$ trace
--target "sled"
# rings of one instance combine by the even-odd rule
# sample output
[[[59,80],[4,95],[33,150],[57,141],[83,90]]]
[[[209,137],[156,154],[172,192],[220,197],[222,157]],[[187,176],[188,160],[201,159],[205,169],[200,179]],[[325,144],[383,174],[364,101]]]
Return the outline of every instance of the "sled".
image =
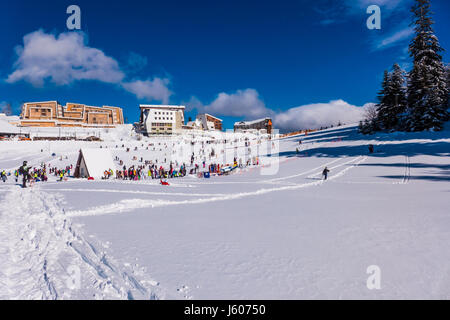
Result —
[[[168,186],[169,186],[171,185],[167,182],[163,181],[161,181],[161,185]]]

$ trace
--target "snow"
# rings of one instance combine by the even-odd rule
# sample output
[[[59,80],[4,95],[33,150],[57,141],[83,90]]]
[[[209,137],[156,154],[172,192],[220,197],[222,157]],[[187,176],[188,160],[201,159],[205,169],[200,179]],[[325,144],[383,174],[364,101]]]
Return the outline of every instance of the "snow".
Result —
[[[450,252],[447,247],[450,242],[449,188],[450,176],[450,128],[437,132],[379,134],[368,136],[359,135],[354,124],[273,141],[276,145],[271,157],[264,154],[271,144],[261,136],[227,133],[228,144],[205,142],[222,140],[220,133],[197,133],[193,147],[189,135],[138,139],[126,127],[102,132],[103,142],[0,141],[0,169],[14,170],[25,160],[36,166],[42,162],[61,167],[76,163],[79,148],[107,151],[128,165],[139,165],[141,157],[167,167],[170,160],[186,164],[194,151],[196,162],[232,164],[233,157],[254,157],[259,147],[262,166],[251,165],[227,175],[202,179],[192,176],[170,179],[170,186],[160,186],[159,181],[148,179],[140,181],[71,179],[60,183],[52,175],[48,183],[38,183],[28,189],[19,189],[11,175],[6,183],[0,183],[0,298],[43,299],[373,299],[450,299]],[[381,271],[381,290],[367,289],[367,267],[377,265]],[[67,288],[68,269],[72,265],[81,270],[81,284],[79,289]],[[321,180],[321,172],[326,165],[330,170],[328,181]],[[244,146],[245,137],[251,142],[251,152]],[[375,145],[375,153],[368,154],[368,144]],[[207,156],[213,147],[217,156]]]
[[[260,118],[262,119],[258,119],[250,121],[245,121],[235,122],[235,126],[246,125],[251,125],[259,123],[269,119],[271,118]]]
[[[10,124],[9,121],[12,120],[12,117],[5,116],[1,115],[0,118],[0,133],[8,134],[13,133],[18,133],[21,131],[17,127]]]

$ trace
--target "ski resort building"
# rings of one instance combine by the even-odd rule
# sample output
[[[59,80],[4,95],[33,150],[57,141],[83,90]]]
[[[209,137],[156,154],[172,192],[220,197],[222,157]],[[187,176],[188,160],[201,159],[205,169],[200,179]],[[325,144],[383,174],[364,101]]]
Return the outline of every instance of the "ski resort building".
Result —
[[[139,127],[142,132],[148,135],[158,135],[156,134],[170,135],[176,133],[180,133],[184,124],[184,114],[185,106],[163,105],[140,105],[140,118]]]
[[[80,150],[79,155],[76,166],[74,176],[76,178],[87,178],[91,177],[97,179],[99,179],[104,176],[104,172],[107,170],[113,170],[114,175],[116,169],[111,152],[107,149],[89,149],[85,148]]]
[[[16,118],[15,116],[6,116],[5,114],[1,113],[0,114],[0,140],[2,140],[5,138],[9,138],[17,136],[29,137],[29,135],[21,132],[20,128],[19,128],[12,124]]]
[[[244,121],[236,122],[234,125],[234,131],[236,132],[257,131],[266,133],[271,134],[272,132],[272,119],[270,118],[263,118],[265,119],[261,119],[250,121]]]
[[[196,118],[202,125],[203,130],[207,131],[211,131],[216,130],[220,131],[224,130],[222,124],[223,120],[206,113],[202,114],[198,114]]]
[[[191,130],[203,130],[203,126],[202,122],[198,119],[197,119],[193,121],[188,121],[186,125],[182,127],[184,128],[182,129]]]
[[[22,108],[19,125],[23,127],[70,127],[105,128],[111,128],[124,123],[123,113],[122,108],[109,106],[98,107],[75,103],[67,103],[65,107],[61,105],[56,101],[45,101],[43,102],[35,102],[25,103]]]

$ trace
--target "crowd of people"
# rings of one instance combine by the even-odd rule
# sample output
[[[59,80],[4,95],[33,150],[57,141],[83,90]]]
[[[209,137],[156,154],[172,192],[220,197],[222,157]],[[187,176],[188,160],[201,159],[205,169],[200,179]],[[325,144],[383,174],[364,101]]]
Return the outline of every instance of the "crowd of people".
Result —
[[[175,168],[171,162],[168,169],[166,169],[162,166],[157,166],[156,164],[146,165],[139,165],[137,166],[133,165],[129,167],[123,166],[122,170],[115,170],[115,178],[122,180],[129,180],[134,181],[152,179],[173,178],[182,177],[186,176],[187,173],[185,164],[182,164],[179,168]],[[111,169],[105,170],[103,179],[109,179],[114,176],[114,171]]]
[[[114,160],[120,169],[105,168],[102,179],[132,180],[133,181],[153,179],[161,179],[183,177],[189,174],[199,176],[207,173],[220,175],[231,172],[222,168],[241,168],[259,165],[260,161],[258,156],[251,156],[252,152],[251,145],[259,146],[262,142],[261,138],[254,141],[246,138],[231,140],[208,140],[202,141],[185,139],[177,142],[169,141],[165,142],[163,141],[146,144],[142,143],[138,146],[129,146],[122,144],[121,148],[127,153],[131,153],[141,151],[142,153],[134,155],[124,155],[124,159],[115,154]],[[226,162],[226,149],[234,149],[237,154],[237,147],[243,147],[245,143],[245,154],[240,157],[234,157],[235,160]],[[178,163],[179,155],[185,154],[189,151],[188,162]],[[148,154],[148,151],[156,151],[150,156],[154,159],[146,159],[141,155]],[[106,145],[102,148],[109,148]],[[156,153],[160,154],[155,158]],[[116,145],[117,149],[121,147]],[[224,161],[220,161],[222,157]]]
[[[51,175],[55,176],[59,181],[66,180],[74,166],[67,166],[63,169],[59,169],[56,167],[52,167],[43,163],[39,167],[35,167],[29,166],[27,161],[24,161],[22,165],[17,169],[13,171],[8,172],[5,170],[0,171],[0,178],[3,183],[7,183],[8,177],[12,176],[17,184],[21,178],[21,183],[23,188],[30,186],[37,182],[47,182],[50,174]]]
[[[262,140],[252,141],[248,138],[224,139],[196,140],[193,135],[192,140],[186,139],[185,143],[172,141],[151,143],[147,145],[141,144],[142,150],[161,152],[160,156],[150,160],[146,160],[140,155],[130,156],[131,162],[120,158],[116,155],[114,159],[120,169],[112,168],[105,168],[102,179],[111,179],[137,181],[142,180],[165,179],[183,177],[189,174],[200,176],[206,173],[220,175],[231,172],[225,169],[259,165],[259,157],[248,157],[251,153],[251,145],[260,145]],[[20,168],[12,172],[0,171],[0,181],[6,182],[12,175],[17,183],[21,178],[23,187],[39,182],[49,181],[49,176],[55,176],[58,181],[68,180],[74,170],[73,165],[67,166],[63,169],[44,163],[36,167],[29,166],[25,161]],[[220,161],[221,156],[225,157],[225,152],[227,148],[237,149],[241,144],[246,147],[244,159],[235,157],[233,162],[225,164],[224,161]],[[187,144],[193,152],[187,160],[187,164],[176,161],[169,161],[172,157],[183,152]],[[135,151],[140,151],[138,146],[127,146],[122,143],[122,148],[128,153]],[[100,148],[108,148],[108,145],[101,145]],[[121,148],[116,144],[116,149]],[[63,161],[63,155],[59,159]],[[57,155],[53,153],[53,158]]]

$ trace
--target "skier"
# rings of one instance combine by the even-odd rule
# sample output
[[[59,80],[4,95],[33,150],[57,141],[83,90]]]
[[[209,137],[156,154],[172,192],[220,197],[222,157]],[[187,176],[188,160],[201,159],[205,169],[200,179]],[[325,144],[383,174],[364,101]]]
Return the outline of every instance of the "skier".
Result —
[[[324,180],[327,180],[327,176],[330,171],[327,167],[325,167],[322,173],[322,174],[324,178]]]
[[[28,161],[24,161],[22,166],[19,169],[19,173],[23,175],[23,182],[22,187],[25,188],[27,187],[26,184],[29,174],[28,172],[30,168],[28,167],[27,162]]]
[[[5,183],[7,179],[7,176],[5,171],[3,170],[0,175],[3,182]]]

